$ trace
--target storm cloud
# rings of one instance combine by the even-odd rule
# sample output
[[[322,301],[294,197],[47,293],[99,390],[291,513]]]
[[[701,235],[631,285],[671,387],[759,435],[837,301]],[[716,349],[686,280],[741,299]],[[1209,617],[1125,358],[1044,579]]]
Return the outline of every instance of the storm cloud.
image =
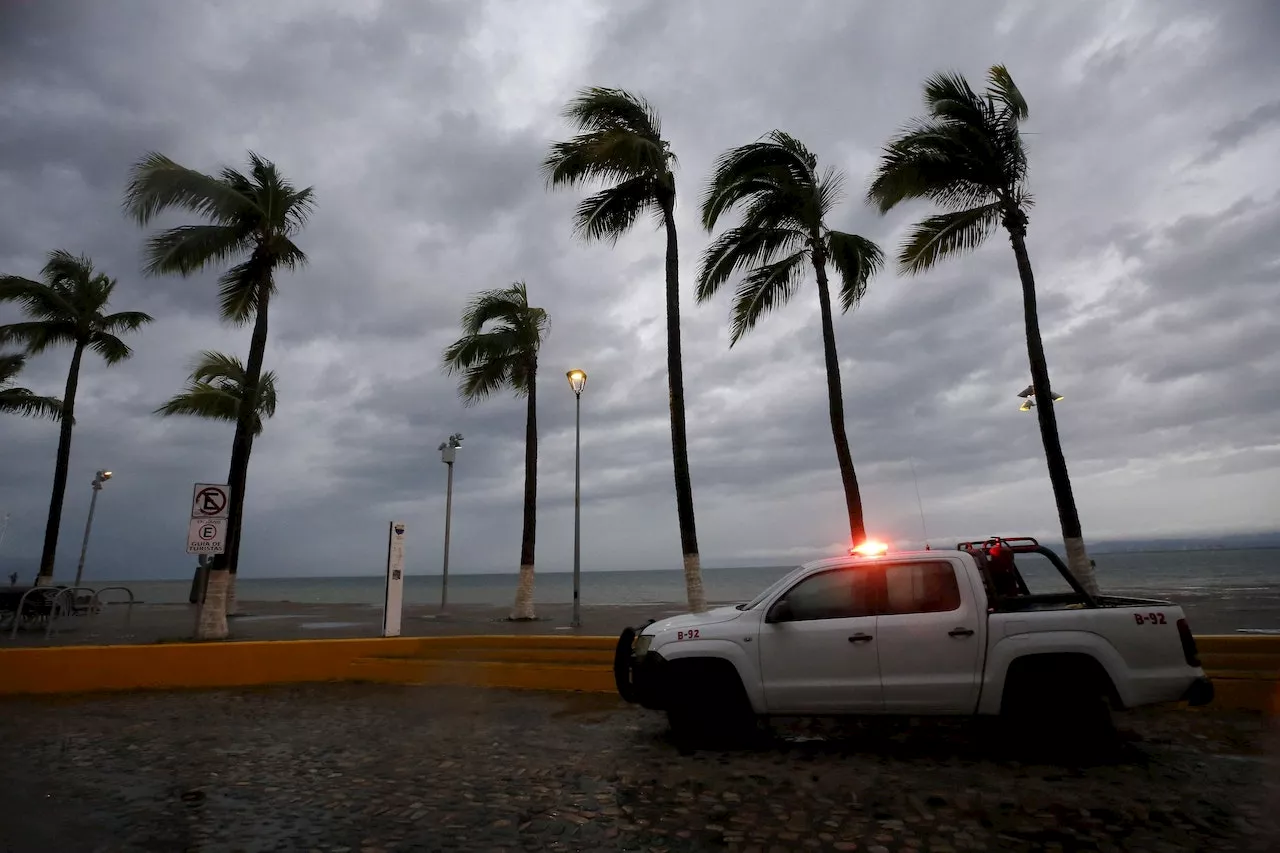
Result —
[[[562,371],[582,366],[591,377],[582,401],[584,568],[679,568],[666,390],[661,235],[643,221],[614,247],[576,242],[569,225],[578,192],[547,192],[537,169],[550,141],[568,135],[558,110],[583,85],[625,86],[655,103],[680,164],[677,176],[690,460],[703,559],[795,560],[837,549],[848,535],[827,416],[816,295],[810,284],[730,351],[727,298],[696,306],[691,285],[704,245],[696,204],[716,155],[778,127],[848,174],[847,196],[829,224],[877,240],[891,256],[923,204],[880,217],[861,200],[880,145],[920,108],[920,83],[930,72],[955,69],[978,81],[991,63],[1006,63],[1032,106],[1027,129],[1035,205],[1028,235],[1060,424],[1087,538],[1271,530],[1280,510],[1280,353],[1275,294],[1280,271],[1280,109],[1275,98],[1280,17],[1273,2],[1199,4],[1181,0],[1071,3],[565,2],[61,2],[0,5],[0,272],[36,276],[49,249],[85,252],[118,281],[114,309],[149,311],[158,321],[131,340],[136,356],[111,368],[89,356],[81,383],[58,575],[70,572],[96,467],[118,471],[97,506],[92,573],[111,577],[180,576],[190,571],[182,540],[191,482],[225,480],[231,427],[150,414],[181,386],[190,359],[203,348],[245,355],[249,332],[217,321],[215,273],[186,279],[142,277],[142,232],[120,213],[128,167],[152,149],[202,171],[241,165],[252,149],[316,192],[317,214],[299,240],[311,264],[280,279],[266,364],[279,373],[280,409],[253,451],[242,569],[246,574],[355,574],[378,570],[387,520],[408,522],[410,571],[438,572],[446,475],[435,448],[452,431],[467,435],[456,465],[453,565],[464,571],[515,571],[519,546],[524,403],[506,396],[464,409],[439,364],[469,294],[522,279],[553,321],[542,359],[538,567],[567,569],[572,535],[573,401]],[[935,541],[1000,532],[1053,536],[1057,524],[1034,417],[1018,412],[1015,394],[1029,382],[1018,279],[1007,241],[999,235],[980,251],[916,278],[880,273],[861,306],[837,320],[849,433],[872,531],[903,546],[921,540],[912,465]],[[57,440],[56,425],[8,417],[0,425],[0,510],[12,513],[3,555],[38,555]],[[43,393],[61,393],[69,351],[35,357],[22,381]]]

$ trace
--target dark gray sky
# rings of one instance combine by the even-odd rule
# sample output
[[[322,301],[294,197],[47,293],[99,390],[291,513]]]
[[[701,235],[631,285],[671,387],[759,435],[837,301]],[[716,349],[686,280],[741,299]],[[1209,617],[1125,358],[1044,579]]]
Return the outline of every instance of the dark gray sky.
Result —
[[[100,499],[92,555],[96,573],[125,577],[185,575],[184,532],[192,481],[224,481],[232,428],[149,413],[181,385],[190,359],[204,347],[245,354],[248,331],[218,324],[213,280],[141,277],[141,231],[119,213],[128,166],[150,149],[202,170],[243,163],[250,148],[317,193],[318,213],[300,240],[311,266],[280,279],[267,361],[280,375],[280,409],[254,450],[243,568],[246,574],[356,574],[379,569],[388,519],[408,522],[410,570],[438,572],[446,476],[435,446],[455,429],[467,435],[456,471],[453,565],[460,571],[515,571],[519,552],[523,403],[506,397],[464,410],[438,363],[469,293],[523,279],[553,320],[543,357],[538,568],[568,569],[572,537],[573,401],[562,371],[583,366],[591,376],[583,402],[584,568],[679,567],[663,356],[662,236],[643,222],[614,248],[575,243],[568,224],[578,193],[545,191],[537,169],[549,141],[567,135],[558,110],[583,85],[624,86],[652,99],[679,159],[685,359],[694,497],[704,558],[780,562],[835,551],[848,537],[826,412],[816,297],[811,285],[730,352],[725,299],[695,307],[691,284],[706,237],[697,226],[696,202],[716,154],[781,127],[848,175],[848,197],[829,223],[895,248],[923,204],[882,219],[860,201],[880,144],[920,108],[920,82],[933,71],[955,68],[978,82],[990,63],[1007,63],[1027,98],[1034,207],[1029,240],[1064,443],[1087,538],[1270,530],[1280,514],[1280,389],[1275,285],[1280,275],[1280,53],[1280,7],[1272,2],[887,3],[657,2],[7,2],[0,8],[0,271],[34,276],[51,248],[87,253],[120,283],[114,308],[148,310],[158,321],[135,339],[136,357],[111,369],[89,357],[82,378],[58,576],[72,571],[95,468],[118,471]],[[872,531],[904,547],[921,539],[909,461],[914,460],[934,541],[1002,532],[1053,536],[1056,520],[1034,417],[1017,411],[1016,393],[1029,382],[1018,283],[1007,241],[995,239],[981,251],[919,278],[878,275],[862,307],[837,321],[849,433]],[[0,505],[13,514],[4,555],[37,555],[53,465],[56,425],[8,417],[0,425]],[[70,353],[62,349],[33,360],[24,382],[60,394]]]

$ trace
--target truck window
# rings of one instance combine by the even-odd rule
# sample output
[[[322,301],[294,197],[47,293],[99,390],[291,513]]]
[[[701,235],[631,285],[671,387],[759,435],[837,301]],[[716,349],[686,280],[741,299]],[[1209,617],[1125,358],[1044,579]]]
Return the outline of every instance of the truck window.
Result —
[[[858,617],[875,615],[874,592],[870,570],[857,570],[845,568],[820,573],[804,579],[786,593],[785,599],[790,605],[793,621]]]
[[[944,612],[958,609],[962,602],[954,568],[948,561],[907,563],[885,566],[886,606],[883,611],[886,615],[916,613]]]
[[[1062,594],[1072,594],[1073,590],[1055,566],[1044,556],[1034,553],[1021,553],[1016,555],[1016,568],[1026,585],[1028,592],[1031,596]]]

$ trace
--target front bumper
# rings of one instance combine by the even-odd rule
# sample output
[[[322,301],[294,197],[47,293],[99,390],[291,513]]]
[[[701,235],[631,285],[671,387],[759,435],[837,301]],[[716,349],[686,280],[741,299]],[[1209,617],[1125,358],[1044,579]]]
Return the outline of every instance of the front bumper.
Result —
[[[1192,706],[1201,706],[1209,704],[1214,699],[1214,687],[1212,682],[1208,677],[1202,676],[1196,678],[1183,694],[1182,699]]]
[[[667,710],[670,691],[669,663],[656,651],[650,651],[640,657],[632,657],[632,680],[636,703],[651,710]]]

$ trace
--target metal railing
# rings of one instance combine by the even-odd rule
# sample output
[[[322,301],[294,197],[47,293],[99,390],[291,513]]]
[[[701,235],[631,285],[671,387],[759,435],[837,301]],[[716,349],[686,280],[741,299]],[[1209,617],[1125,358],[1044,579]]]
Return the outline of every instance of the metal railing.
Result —
[[[123,586],[112,586],[96,590],[88,587],[60,587],[36,586],[24,592],[12,616],[12,627],[8,638],[15,639],[23,621],[24,612],[28,612],[28,598],[36,595],[29,617],[45,618],[45,639],[52,636],[57,619],[77,614],[77,593],[89,592],[89,605],[83,610],[91,616],[98,616],[103,608],[102,593],[121,590],[128,596],[125,622],[126,626],[130,625],[132,608],[137,600],[131,590]]]

